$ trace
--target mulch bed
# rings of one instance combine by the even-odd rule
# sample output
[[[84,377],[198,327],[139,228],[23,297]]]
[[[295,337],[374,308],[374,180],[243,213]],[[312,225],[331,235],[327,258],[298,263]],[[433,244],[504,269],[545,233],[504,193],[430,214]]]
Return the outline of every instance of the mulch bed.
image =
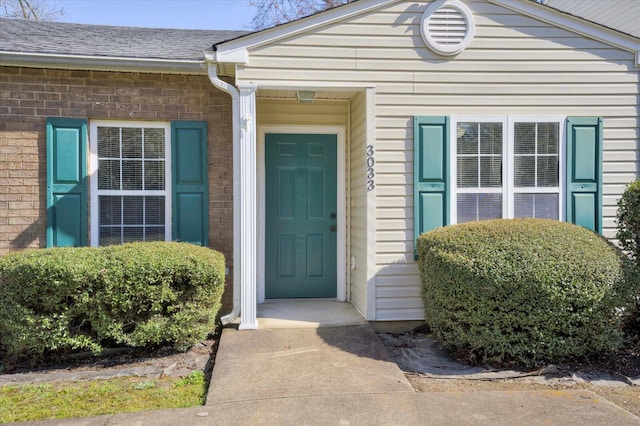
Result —
[[[207,339],[196,344],[185,352],[179,352],[169,346],[164,346],[149,348],[108,348],[99,356],[94,356],[90,352],[71,354],[49,354],[41,357],[11,362],[0,354],[0,382],[11,381],[22,382],[67,380],[71,371],[76,373],[94,371],[104,373],[101,377],[118,376],[130,374],[138,376],[148,374],[151,378],[165,375],[176,376],[185,376],[194,371],[203,371],[208,380],[212,371],[221,331],[220,330]],[[70,377],[91,377],[83,374],[77,374]]]

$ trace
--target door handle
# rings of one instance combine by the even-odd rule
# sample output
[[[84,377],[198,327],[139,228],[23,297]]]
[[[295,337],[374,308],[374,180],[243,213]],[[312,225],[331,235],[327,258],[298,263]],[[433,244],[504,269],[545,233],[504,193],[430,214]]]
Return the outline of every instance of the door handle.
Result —
[[[336,232],[337,227],[336,225],[332,225],[331,227],[330,225],[330,231],[332,232]]]
[[[330,214],[330,218],[332,219],[336,219],[336,213],[334,212]]]

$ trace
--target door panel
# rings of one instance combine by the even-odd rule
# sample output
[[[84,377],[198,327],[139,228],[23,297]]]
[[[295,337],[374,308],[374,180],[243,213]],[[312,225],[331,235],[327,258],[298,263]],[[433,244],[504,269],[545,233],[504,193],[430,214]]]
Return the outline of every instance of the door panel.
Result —
[[[265,286],[266,298],[336,297],[337,290],[336,275],[336,216],[337,200],[336,196],[337,180],[336,176],[337,144],[337,135],[275,134],[266,134],[265,139],[266,181]]]

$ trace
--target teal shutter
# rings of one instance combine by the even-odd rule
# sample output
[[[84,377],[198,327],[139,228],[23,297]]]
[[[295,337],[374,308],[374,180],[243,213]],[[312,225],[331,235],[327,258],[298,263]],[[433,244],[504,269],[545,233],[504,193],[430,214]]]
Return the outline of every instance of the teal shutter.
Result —
[[[438,227],[450,224],[449,210],[449,117],[414,117],[414,243],[420,234]],[[415,248],[413,256],[418,256]]]
[[[87,121],[83,119],[48,118],[46,126],[47,194],[47,214],[46,243],[47,247],[85,246],[87,242],[87,166],[86,162],[87,152]]]
[[[602,197],[603,123],[601,118],[589,117],[569,117],[566,124],[567,146],[566,221],[588,228],[602,234]]]
[[[208,246],[208,168],[207,145],[207,123],[199,121],[173,121],[171,125],[172,138],[171,142],[172,152],[172,229],[173,239],[203,246]]]

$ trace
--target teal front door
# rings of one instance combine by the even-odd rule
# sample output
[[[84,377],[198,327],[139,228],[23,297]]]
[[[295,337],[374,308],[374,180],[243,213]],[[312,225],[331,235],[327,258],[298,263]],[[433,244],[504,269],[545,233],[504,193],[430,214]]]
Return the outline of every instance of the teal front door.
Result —
[[[265,246],[265,298],[314,298],[337,297],[336,271],[337,179],[336,175],[337,135],[315,134],[265,134],[266,183]]]

